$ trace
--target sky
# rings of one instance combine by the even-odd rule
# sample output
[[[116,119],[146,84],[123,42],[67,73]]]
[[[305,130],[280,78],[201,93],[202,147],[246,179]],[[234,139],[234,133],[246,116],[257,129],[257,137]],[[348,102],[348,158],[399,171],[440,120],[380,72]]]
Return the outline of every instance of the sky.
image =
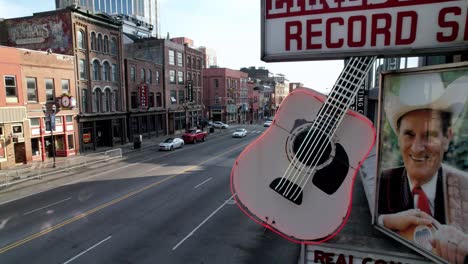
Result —
[[[186,37],[193,40],[195,46],[205,46],[216,51],[218,59],[218,66],[238,70],[243,67],[264,67],[274,74],[283,74],[291,82],[301,82],[307,87],[323,93],[329,92],[343,68],[343,60],[299,62],[284,62],[266,63],[260,60],[261,41],[260,18],[260,1],[256,0],[159,0],[160,18],[160,32],[162,37],[166,37],[168,32],[171,37]],[[29,16],[36,12],[41,12],[55,9],[55,0],[0,0],[0,18],[7,18]]]

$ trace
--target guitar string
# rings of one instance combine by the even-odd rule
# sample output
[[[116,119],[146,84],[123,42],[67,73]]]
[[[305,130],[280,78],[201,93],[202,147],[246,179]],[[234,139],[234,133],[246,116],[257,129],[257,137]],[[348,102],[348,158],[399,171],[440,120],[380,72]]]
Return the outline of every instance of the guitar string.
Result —
[[[347,81],[343,80],[339,84],[337,91],[342,93],[341,96],[341,100],[339,100],[340,105],[346,105],[344,109],[338,108],[335,112],[340,112],[341,116],[338,121],[335,119],[332,123],[332,130],[328,132],[328,135],[331,131],[331,138],[335,134],[338,126],[342,121],[350,105],[358,90],[357,88],[364,79],[367,73],[364,68],[370,64],[365,64],[366,59],[365,57],[363,62],[362,60],[357,60],[355,68],[352,61],[348,64],[353,68],[349,72],[347,77],[352,76]],[[309,153],[307,159],[298,170],[299,174],[296,176],[298,177],[302,176],[297,188],[291,196],[295,200],[299,197],[300,193],[299,189],[303,189],[308,182],[311,176],[310,171],[314,172],[328,145],[327,138],[327,133],[322,133],[318,142],[322,142],[324,136],[325,140],[319,148],[318,155],[315,155],[311,164],[314,165],[309,167],[304,175],[302,174],[304,169],[309,162],[314,150]],[[332,104],[329,104],[335,108],[336,106],[331,99]],[[337,114],[335,113],[328,117],[332,118]],[[348,100],[347,103],[343,102],[344,98]],[[290,195],[286,192],[286,196]],[[345,98],[347,94],[349,97]],[[317,145],[315,145],[315,149]]]
[[[357,69],[356,68],[353,77],[358,81],[354,80],[356,89],[352,93],[349,89],[349,85],[353,85],[353,83],[348,83],[347,92],[351,92],[351,100],[348,101],[346,109],[343,109],[343,113],[339,121],[335,123],[337,125],[332,134],[331,137],[333,137],[337,130],[337,128],[342,121],[346,115],[346,112],[349,108],[359,89],[358,88],[362,83],[365,79],[367,75],[370,68],[375,60],[375,57],[365,57],[364,61],[358,61],[359,65]],[[303,189],[308,182],[312,174],[311,171],[315,171],[317,164],[313,168],[311,167],[308,168],[305,174],[306,176],[301,181],[305,178],[305,182],[304,180],[301,187]],[[312,162],[313,165],[314,162],[318,163],[325,152],[321,150],[318,152],[321,153],[317,160]],[[300,192],[299,194],[297,194],[295,200],[299,196]],[[311,154],[310,154],[308,159],[310,159]],[[345,87],[340,87],[343,88]]]
[[[298,162],[306,152],[305,153],[305,148],[307,145],[307,139],[313,137],[316,131],[312,129],[310,129],[307,134],[304,140],[301,144],[296,155],[294,156],[285,173],[283,174],[281,182],[279,183],[278,184],[275,189],[278,190],[278,186],[280,190],[284,185],[284,181],[285,182],[290,179],[289,178],[291,175],[290,168],[291,168],[295,167]],[[326,105],[325,103],[325,107],[321,108],[317,116],[321,116],[323,112],[327,112]],[[289,182],[286,188],[285,193],[292,185],[292,181],[289,181]],[[318,122],[318,118],[317,117],[311,127],[315,127]],[[340,75],[340,77],[346,72],[346,68],[348,68],[349,64],[345,68]],[[338,78],[337,83],[337,85],[340,79],[341,78]],[[285,177],[283,177],[287,174],[289,174]],[[279,185],[281,184],[281,187]]]
[[[349,62],[344,72],[340,77],[346,76],[348,78],[338,78],[337,84],[336,93],[333,93],[324,104],[324,108],[327,108],[325,118],[322,123],[326,125],[330,131],[317,129],[319,136],[314,138],[311,146],[313,151],[308,151],[306,155],[306,160],[300,164],[292,179],[299,187],[302,183],[305,177],[302,177],[299,182],[297,182],[306,166],[309,162],[312,155],[318,146],[319,150],[317,156],[316,154],[312,164],[314,170],[324,153],[328,144],[326,139],[328,135],[324,131],[329,133],[335,130],[339,123],[335,120],[340,116],[343,117],[349,104],[352,102],[353,94],[349,87],[355,84],[354,83],[357,76],[353,75],[359,66],[353,65],[354,64],[362,64],[360,60],[364,58],[357,58]],[[309,137],[304,140],[307,141],[306,146],[308,146],[313,137]],[[285,195],[288,196],[292,188],[288,188]],[[291,196],[295,195],[300,188],[295,188],[294,192]],[[330,119],[336,121],[331,123],[332,125],[330,130]],[[346,108],[339,107],[338,104],[346,106]],[[333,107],[331,111],[329,107]],[[346,100],[349,102],[346,104]]]
[[[312,129],[310,129],[307,134],[305,139],[302,143],[299,148],[298,153],[288,167],[288,168],[283,176],[283,180],[285,175],[289,172],[288,177],[287,175],[286,179],[289,179],[291,172],[289,171],[290,167],[295,167],[295,163],[302,158],[302,157],[306,152],[305,153],[305,148],[310,140],[313,136],[316,131]],[[327,111],[327,102],[330,100],[326,100],[324,107],[321,108],[318,114],[318,116],[324,115],[322,113]],[[351,61],[345,68],[340,75],[340,77],[342,77],[347,71],[347,69],[351,66],[353,61]],[[315,125],[319,122],[319,118],[316,118],[313,123],[312,127],[320,127],[320,125]],[[290,181],[285,191],[286,191],[291,188],[292,184],[292,182]],[[338,78],[336,85],[338,85],[339,81],[341,78]],[[327,98],[333,98],[334,93],[332,96]],[[282,188],[284,184],[280,187]],[[326,123],[325,120],[324,123]]]

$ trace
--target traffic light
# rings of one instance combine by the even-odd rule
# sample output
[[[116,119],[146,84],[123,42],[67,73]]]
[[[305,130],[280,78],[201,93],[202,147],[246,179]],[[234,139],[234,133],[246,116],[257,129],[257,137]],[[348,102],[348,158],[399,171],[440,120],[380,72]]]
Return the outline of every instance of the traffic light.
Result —
[[[193,102],[193,80],[187,80],[186,86],[187,98],[188,102]]]

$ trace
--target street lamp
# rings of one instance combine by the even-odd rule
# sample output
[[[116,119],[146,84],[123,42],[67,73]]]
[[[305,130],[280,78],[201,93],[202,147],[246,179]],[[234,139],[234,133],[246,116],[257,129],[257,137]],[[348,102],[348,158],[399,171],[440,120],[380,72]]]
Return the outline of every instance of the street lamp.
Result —
[[[53,131],[54,130],[52,124],[55,124],[55,120],[52,123],[52,119],[55,119],[56,107],[56,106],[54,103],[52,106],[52,111],[51,113],[47,111],[47,107],[44,105],[42,106],[42,110],[44,114],[46,117],[46,128],[47,126],[47,122],[49,122],[49,126],[51,133],[52,148],[53,160],[53,168],[56,168],[55,153],[55,142],[54,138]]]

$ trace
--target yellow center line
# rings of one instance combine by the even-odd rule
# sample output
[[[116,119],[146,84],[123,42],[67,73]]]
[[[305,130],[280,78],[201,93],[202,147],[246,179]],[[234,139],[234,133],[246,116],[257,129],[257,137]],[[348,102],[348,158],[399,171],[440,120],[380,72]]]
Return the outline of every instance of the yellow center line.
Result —
[[[76,221],[90,215],[119,202],[133,196],[167,181],[180,175],[190,170],[198,168],[199,166],[209,162],[231,152],[232,152],[248,144],[248,143],[237,146],[230,150],[224,152],[220,154],[202,162],[198,164],[185,169],[175,174],[152,184],[131,192],[90,210],[76,216],[54,226],[48,228],[42,231],[25,238],[14,243],[8,245],[0,249],[0,254],[4,253],[28,242],[42,236]]]

